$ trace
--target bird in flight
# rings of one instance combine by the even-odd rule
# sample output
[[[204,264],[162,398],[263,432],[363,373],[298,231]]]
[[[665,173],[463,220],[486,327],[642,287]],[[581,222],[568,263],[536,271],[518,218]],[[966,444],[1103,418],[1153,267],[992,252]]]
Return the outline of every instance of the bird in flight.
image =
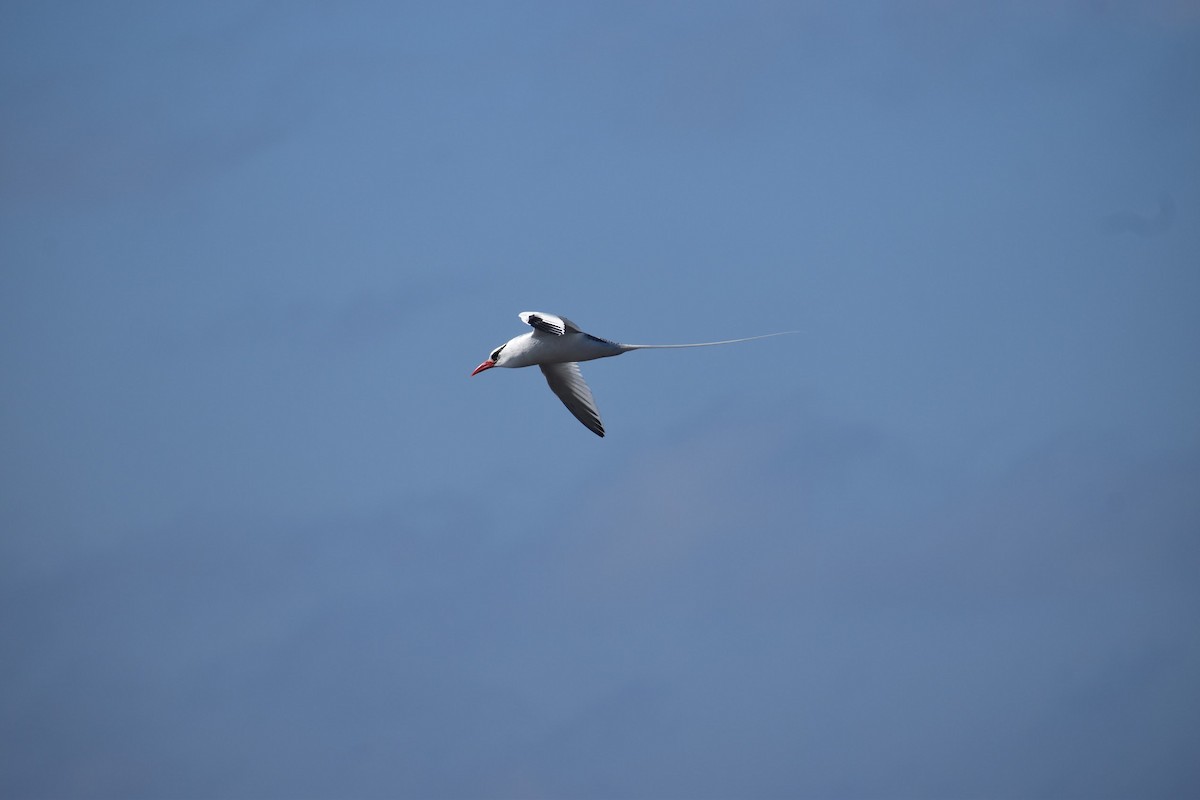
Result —
[[[580,373],[579,362],[614,356],[634,350],[702,347],[729,344],[795,333],[788,331],[722,341],[685,344],[651,345],[617,343],[586,333],[565,317],[541,312],[520,312],[519,318],[534,330],[513,338],[493,350],[487,359],[471,372],[472,376],[494,367],[515,368],[538,365],[552,390],[575,417],[586,427],[601,438],[606,434],[590,390]]]

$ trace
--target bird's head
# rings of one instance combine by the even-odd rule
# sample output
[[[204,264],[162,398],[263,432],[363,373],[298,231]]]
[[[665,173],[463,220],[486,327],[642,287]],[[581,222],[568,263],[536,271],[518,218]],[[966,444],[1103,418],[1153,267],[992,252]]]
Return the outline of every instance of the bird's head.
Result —
[[[501,345],[492,351],[487,360],[480,364],[471,374],[473,376],[481,372],[497,366],[505,366],[504,362],[507,360],[507,356],[504,352],[506,345]]]

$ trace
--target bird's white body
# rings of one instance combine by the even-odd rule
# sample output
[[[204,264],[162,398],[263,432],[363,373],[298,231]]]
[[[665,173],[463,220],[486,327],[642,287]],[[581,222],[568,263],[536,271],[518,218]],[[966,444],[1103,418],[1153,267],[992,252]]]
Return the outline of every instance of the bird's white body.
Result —
[[[672,345],[642,345],[617,343],[585,333],[565,317],[539,312],[521,312],[520,319],[534,330],[516,337],[493,350],[488,359],[478,366],[471,375],[496,367],[518,368],[536,365],[540,367],[551,389],[578,420],[599,436],[604,437],[604,429],[590,391],[578,367],[578,362],[619,355],[630,350],[686,348],[712,346],[772,337],[796,332],[790,331],[723,341]]]
[[[574,331],[568,331],[561,335],[551,334],[536,329],[509,340],[504,346],[501,354],[505,357],[495,366],[515,368],[538,365],[571,362],[580,362],[618,355],[626,351],[621,345]]]

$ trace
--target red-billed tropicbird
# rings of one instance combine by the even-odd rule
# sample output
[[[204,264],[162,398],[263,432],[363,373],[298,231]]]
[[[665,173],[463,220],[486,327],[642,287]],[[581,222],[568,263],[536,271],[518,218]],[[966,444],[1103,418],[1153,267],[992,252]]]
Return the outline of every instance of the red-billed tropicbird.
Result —
[[[493,350],[487,359],[472,372],[472,376],[494,367],[515,368],[538,365],[552,390],[579,421],[598,436],[604,437],[604,429],[592,395],[580,372],[578,362],[619,355],[632,350],[702,347],[735,343],[794,333],[789,331],[722,341],[684,344],[653,345],[623,344],[600,338],[584,332],[566,317],[540,312],[521,312],[518,317],[534,330],[513,338]]]

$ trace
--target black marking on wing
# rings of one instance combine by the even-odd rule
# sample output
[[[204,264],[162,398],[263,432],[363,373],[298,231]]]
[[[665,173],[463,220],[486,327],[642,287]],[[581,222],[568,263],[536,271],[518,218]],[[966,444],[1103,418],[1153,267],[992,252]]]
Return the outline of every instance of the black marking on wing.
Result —
[[[610,344],[618,344],[609,340],[589,334],[583,333],[585,337],[591,340],[599,343]]]
[[[528,319],[528,324],[535,329],[547,333],[557,335],[564,335],[564,328],[535,314],[531,314]]]

